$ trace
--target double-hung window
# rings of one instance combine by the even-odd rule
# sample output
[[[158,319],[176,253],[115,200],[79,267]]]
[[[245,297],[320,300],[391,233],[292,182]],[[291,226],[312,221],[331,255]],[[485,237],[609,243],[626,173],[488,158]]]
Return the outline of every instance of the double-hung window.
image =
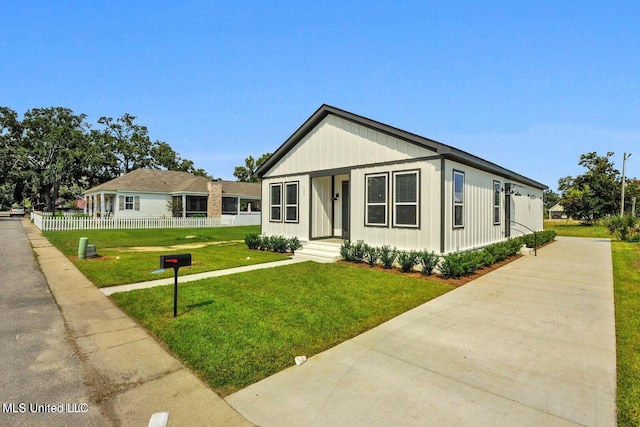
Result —
[[[394,191],[393,198],[393,225],[399,227],[418,227],[419,209],[418,199],[419,189],[419,176],[418,171],[393,172]]]
[[[493,193],[493,219],[494,225],[500,225],[500,212],[501,200],[500,181],[494,180],[493,183],[494,190]]]
[[[453,173],[453,228],[460,228],[464,226],[464,172],[454,170]]]
[[[290,182],[284,184],[285,188],[285,222],[298,222],[298,182]]]
[[[387,198],[387,186],[388,174],[384,173],[382,174],[376,174],[366,175],[365,204],[366,211],[365,218],[365,225],[372,226],[387,226],[388,209]]]
[[[270,222],[282,222],[282,183],[277,184],[270,184]]]
[[[134,196],[125,196],[125,210],[133,210],[134,208]]]

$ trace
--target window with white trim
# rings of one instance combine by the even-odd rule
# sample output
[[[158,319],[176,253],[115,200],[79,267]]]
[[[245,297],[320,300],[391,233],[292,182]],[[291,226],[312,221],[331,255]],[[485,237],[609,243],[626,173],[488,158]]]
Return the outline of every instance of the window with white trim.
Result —
[[[134,208],[134,203],[135,199],[134,196],[125,196],[125,210],[133,210]]]
[[[282,183],[277,184],[270,184],[270,222],[282,222]]]
[[[419,209],[418,199],[419,187],[418,171],[393,172],[394,193],[393,194],[393,225],[399,227],[418,227]]]
[[[290,182],[284,184],[285,188],[285,222],[298,222],[298,182]]]
[[[493,195],[493,219],[494,225],[500,225],[501,199],[501,192],[500,181],[494,180],[493,183],[494,190]]]
[[[453,228],[460,228],[464,226],[464,172],[454,170],[453,173]]]
[[[365,225],[374,226],[387,226],[388,209],[387,200],[387,182],[388,176],[385,172],[384,174],[377,174],[365,175],[366,182],[365,197]]]

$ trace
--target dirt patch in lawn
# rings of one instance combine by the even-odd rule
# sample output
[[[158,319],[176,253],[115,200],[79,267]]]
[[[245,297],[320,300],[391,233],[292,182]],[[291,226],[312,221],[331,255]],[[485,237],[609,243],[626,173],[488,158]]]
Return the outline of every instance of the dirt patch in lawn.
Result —
[[[190,249],[197,249],[209,246],[228,246],[243,242],[243,240],[230,240],[232,241],[209,242],[203,242],[182,244],[166,246],[155,246],[133,247],[127,247],[105,248],[111,251],[120,252],[157,252]]]

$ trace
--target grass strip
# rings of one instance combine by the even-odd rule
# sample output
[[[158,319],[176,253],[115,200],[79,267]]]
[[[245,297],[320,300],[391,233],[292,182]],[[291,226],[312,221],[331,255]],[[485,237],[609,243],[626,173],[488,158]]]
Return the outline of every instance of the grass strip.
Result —
[[[640,426],[640,245],[636,243],[618,242],[612,242],[614,283],[617,357],[617,394],[618,426]]]
[[[308,262],[289,266],[251,272],[188,283],[180,286],[178,318],[172,318],[173,291],[171,286],[115,294],[111,297],[124,310],[162,341],[180,358],[203,378],[220,395],[225,396],[291,366],[298,355],[312,356],[376,326],[404,312],[451,290],[452,285],[393,275],[339,264],[319,264]]]

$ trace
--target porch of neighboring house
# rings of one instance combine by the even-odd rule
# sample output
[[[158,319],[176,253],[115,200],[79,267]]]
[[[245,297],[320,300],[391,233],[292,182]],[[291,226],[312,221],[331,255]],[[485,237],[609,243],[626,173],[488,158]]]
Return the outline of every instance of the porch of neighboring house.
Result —
[[[208,217],[208,196],[197,196],[184,194],[172,196],[172,213],[174,217],[180,217],[184,218],[197,216],[198,217]]]

